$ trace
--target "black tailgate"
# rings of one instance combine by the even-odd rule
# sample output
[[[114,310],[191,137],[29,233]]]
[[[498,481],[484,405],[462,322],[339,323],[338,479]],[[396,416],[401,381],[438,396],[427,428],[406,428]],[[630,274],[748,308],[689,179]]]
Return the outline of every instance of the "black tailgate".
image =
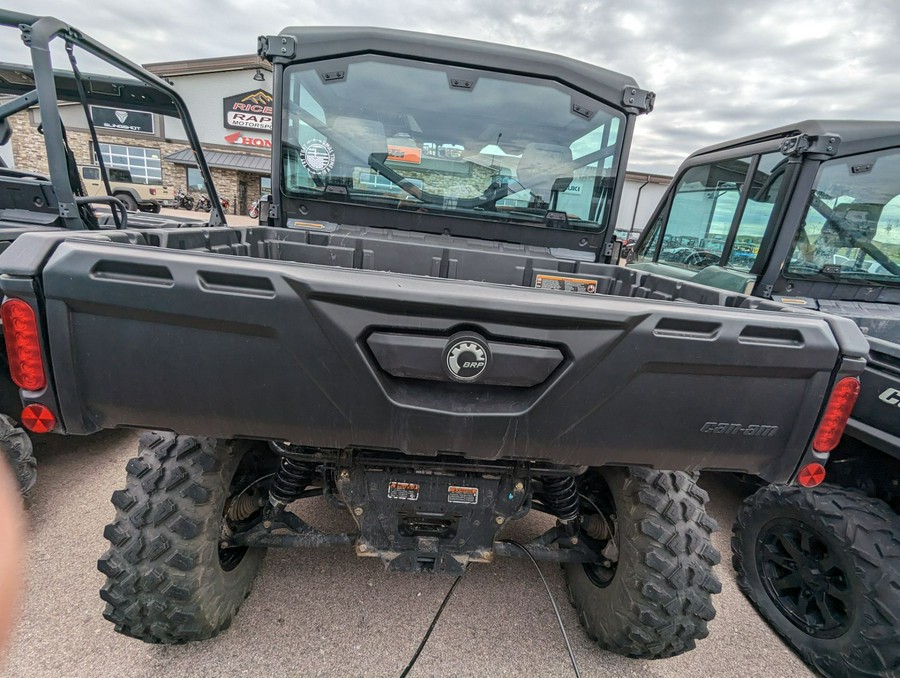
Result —
[[[827,322],[817,317],[660,301],[550,291],[73,240],[61,243],[44,269],[42,280],[53,374],[65,429],[76,434],[125,425],[215,436],[279,439],[316,447],[398,450],[410,454],[454,453],[476,458],[528,458],[571,464],[635,463],[667,468],[714,468],[744,470],[775,480],[788,477],[808,442],[841,353]],[[515,371],[516,350],[523,350],[522,372],[535,372],[527,356],[541,354],[543,376],[509,382],[462,384],[441,376],[438,364],[426,376],[399,371],[396,351],[386,360],[378,341],[436,348],[461,331],[470,333],[492,346],[513,347],[505,369]],[[431,361],[423,347],[416,361]]]

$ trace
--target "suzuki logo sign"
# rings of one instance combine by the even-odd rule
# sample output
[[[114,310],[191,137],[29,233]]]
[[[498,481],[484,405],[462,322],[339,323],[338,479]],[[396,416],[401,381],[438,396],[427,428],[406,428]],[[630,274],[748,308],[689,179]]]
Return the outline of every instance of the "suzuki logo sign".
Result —
[[[224,98],[224,126],[231,129],[247,129],[267,132],[271,132],[273,111],[272,106],[274,100],[271,94],[261,89],[246,92],[229,97]]]

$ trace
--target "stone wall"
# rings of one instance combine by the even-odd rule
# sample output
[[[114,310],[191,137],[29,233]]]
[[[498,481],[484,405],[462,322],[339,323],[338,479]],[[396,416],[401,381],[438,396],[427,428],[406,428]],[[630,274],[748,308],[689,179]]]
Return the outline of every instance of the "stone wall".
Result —
[[[17,169],[45,174],[49,171],[43,137],[38,131],[27,110],[11,117],[12,135],[11,140],[14,163]],[[98,130],[98,139],[103,143],[118,144],[158,149],[160,153],[163,186],[172,186],[175,192],[187,189],[187,166],[164,161],[164,157],[187,148],[184,144],[165,142],[153,137],[128,137],[106,134]],[[229,213],[238,213],[239,181],[245,181],[247,185],[247,208],[260,197],[259,175],[228,170],[212,168],[211,173],[219,196],[230,201]],[[68,141],[78,164],[95,164],[92,149],[90,133],[86,131],[68,129],[67,133]],[[195,201],[200,197],[200,193],[193,191]]]
[[[11,125],[12,131],[11,141],[14,164],[17,169],[45,174],[49,172],[44,144],[42,135],[38,133],[36,128],[30,121],[29,113],[25,111],[12,116],[8,119]]]
[[[501,167],[489,167],[468,163],[455,162],[454,172],[438,167],[422,168],[415,165],[391,167],[405,178],[423,181],[423,191],[437,195],[460,198],[471,198],[481,196],[490,185],[496,175],[500,173]],[[353,172],[353,186],[360,189],[360,175],[376,173],[372,168],[355,168]],[[390,189],[393,193],[403,196],[401,189]],[[458,171],[456,167],[465,168],[465,171]]]
[[[487,167],[470,163],[468,172],[464,174],[453,172],[442,172],[433,170],[425,171],[417,171],[415,166],[397,170],[406,178],[422,180],[425,191],[433,194],[461,198],[473,198],[482,195],[491,183],[494,176],[499,173],[500,168]]]
[[[17,168],[29,171],[49,173],[43,137],[31,119],[29,112],[25,111],[10,118],[13,130],[12,141],[13,157]],[[98,130],[98,138],[103,143],[117,144],[156,149],[160,150],[161,158],[186,148],[185,145],[165,142],[153,137],[126,137],[106,134]],[[68,129],[66,132],[69,144],[79,165],[88,164],[95,164],[92,149],[90,133],[86,131]],[[162,162],[163,185],[185,186],[185,172],[171,163]]]

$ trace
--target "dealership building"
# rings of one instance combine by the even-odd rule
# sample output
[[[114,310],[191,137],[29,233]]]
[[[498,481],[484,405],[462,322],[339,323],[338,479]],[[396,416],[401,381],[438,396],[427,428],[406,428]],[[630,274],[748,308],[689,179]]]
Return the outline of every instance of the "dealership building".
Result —
[[[270,191],[270,167],[272,112],[271,66],[254,55],[147,64],[146,69],[171,82],[188,106],[220,197],[230,201],[229,212],[244,214],[260,195]],[[127,169],[136,183],[161,184],[191,193],[196,199],[205,189],[180,121],[169,117],[133,110],[92,106],[91,112],[104,160],[108,167]],[[44,173],[48,172],[43,140],[38,130],[40,115],[36,107],[12,117],[12,158],[14,166],[20,169]],[[86,120],[80,104],[62,104],[60,109],[69,144],[79,165],[96,164]]]
[[[145,68],[170,82],[186,103],[201,142],[219,197],[229,200],[229,213],[242,214],[263,194],[271,191],[272,66],[255,55],[236,56],[145,64]],[[196,200],[205,189],[180,121],[169,117],[121,108],[91,106],[91,112],[106,167],[128,170],[134,182],[168,186],[192,194]],[[632,232],[643,228],[670,180],[669,176],[628,172],[615,229]],[[25,170],[47,173],[47,163],[42,137],[38,130],[40,115],[36,107],[12,117],[13,133],[11,142],[13,166]],[[70,146],[79,165],[96,164],[86,120],[80,104],[61,104],[60,110]]]

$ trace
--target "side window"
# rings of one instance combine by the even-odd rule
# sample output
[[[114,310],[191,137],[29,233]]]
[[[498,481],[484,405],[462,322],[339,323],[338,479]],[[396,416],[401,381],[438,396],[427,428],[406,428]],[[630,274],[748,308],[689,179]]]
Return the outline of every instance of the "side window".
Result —
[[[665,212],[663,212],[649,228],[650,234],[635,250],[635,262],[640,263],[653,261],[653,259],[659,239],[665,223]]]
[[[99,168],[93,167],[83,167],[82,170],[82,175],[84,179],[96,181],[100,179],[100,173]]]
[[[724,160],[690,168],[679,180],[671,204],[658,258],[660,263],[696,271],[720,263],[726,241],[739,204],[741,190],[749,169],[751,157]]]
[[[134,183],[130,171],[126,169],[110,167],[108,171],[108,174],[111,181],[127,183]]]
[[[736,234],[733,246],[726,263],[727,267],[749,272],[755,262],[759,252],[782,180],[787,159],[781,153],[771,153],[762,156],[752,179],[747,201]]]

